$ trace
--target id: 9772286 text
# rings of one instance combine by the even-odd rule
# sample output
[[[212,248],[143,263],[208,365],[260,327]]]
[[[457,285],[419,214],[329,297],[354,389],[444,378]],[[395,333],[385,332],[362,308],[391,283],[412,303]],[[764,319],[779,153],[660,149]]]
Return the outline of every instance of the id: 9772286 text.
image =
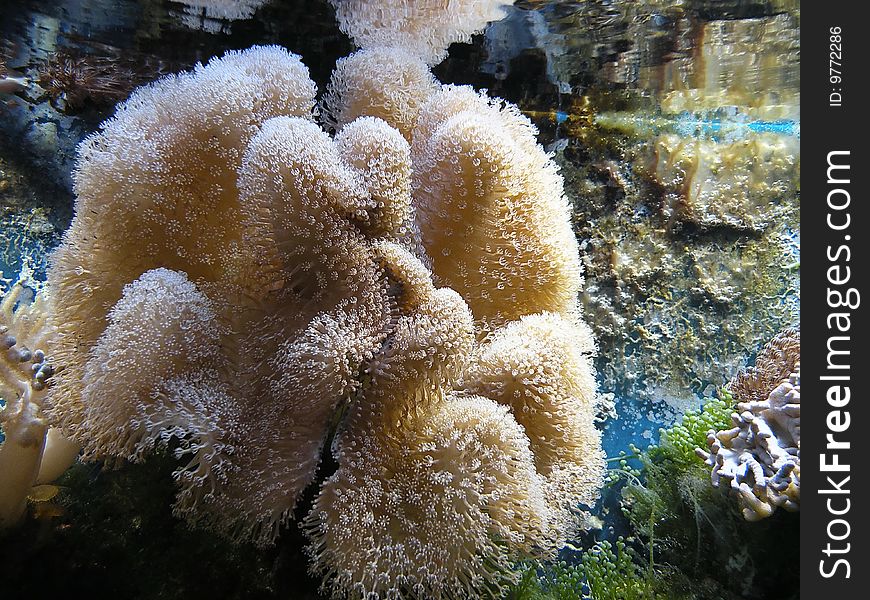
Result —
[[[842,106],[843,96],[843,71],[842,67],[843,47],[843,41],[842,28],[838,26],[829,27],[829,82],[830,86],[829,101],[829,106],[834,107]]]

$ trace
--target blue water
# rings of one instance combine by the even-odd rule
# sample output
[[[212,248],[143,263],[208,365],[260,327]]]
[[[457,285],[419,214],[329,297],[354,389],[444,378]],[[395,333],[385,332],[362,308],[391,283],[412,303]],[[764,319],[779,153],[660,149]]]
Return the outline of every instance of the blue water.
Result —
[[[633,444],[642,450],[658,440],[660,428],[672,425],[656,414],[662,410],[656,407],[653,402],[629,398],[616,398],[616,405],[617,419],[608,419],[603,430],[602,442],[604,451],[608,458],[618,456],[621,451],[627,451],[629,444]]]

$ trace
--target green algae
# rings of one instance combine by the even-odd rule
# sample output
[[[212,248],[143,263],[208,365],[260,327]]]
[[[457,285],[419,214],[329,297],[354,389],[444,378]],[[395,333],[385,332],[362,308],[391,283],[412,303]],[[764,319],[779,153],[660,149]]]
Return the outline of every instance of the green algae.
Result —
[[[798,515],[780,512],[760,523],[746,523],[727,492],[711,486],[709,467],[695,454],[695,448],[706,447],[708,431],[729,427],[736,401],[723,389],[719,397],[706,403],[700,410],[688,412],[674,424],[660,431],[660,440],[643,451],[635,447],[610,460],[618,465],[610,471],[608,486],[617,492],[629,533],[613,541],[602,540],[558,563],[525,565],[519,582],[507,597],[511,600],[789,600],[798,598]]]
[[[582,553],[577,563],[571,564],[561,561],[539,571],[540,567],[530,566],[524,571],[520,582],[509,596],[511,600],[677,600],[677,596],[670,596],[661,586],[653,565],[643,568],[624,540],[620,539],[614,543],[604,540]]]
[[[611,472],[610,483],[620,488],[622,510],[631,527],[635,540],[648,558],[655,555],[659,576],[669,581],[672,588],[685,590],[689,599],[754,598],[767,600],[798,597],[798,514],[779,514],[758,524],[745,521],[727,490],[714,488],[711,483],[710,468],[695,453],[695,448],[706,448],[708,432],[729,428],[736,401],[726,392],[720,392],[720,397],[707,403],[701,410],[689,412],[676,423],[660,432],[660,442],[642,451],[632,448],[634,454],[619,457],[620,467]],[[632,458],[639,462],[639,467],[630,463]]]

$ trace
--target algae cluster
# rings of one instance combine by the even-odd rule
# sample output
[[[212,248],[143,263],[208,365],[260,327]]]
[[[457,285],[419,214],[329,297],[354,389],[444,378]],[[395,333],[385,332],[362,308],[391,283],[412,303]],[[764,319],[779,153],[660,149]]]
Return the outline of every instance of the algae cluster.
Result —
[[[656,578],[655,569],[642,567],[636,554],[621,538],[614,543],[604,540],[581,554],[579,561],[573,564],[562,561],[540,572],[535,566],[528,567],[520,583],[511,594],[511,600],[675,600],[676,596],[669,595],[661,580]]]

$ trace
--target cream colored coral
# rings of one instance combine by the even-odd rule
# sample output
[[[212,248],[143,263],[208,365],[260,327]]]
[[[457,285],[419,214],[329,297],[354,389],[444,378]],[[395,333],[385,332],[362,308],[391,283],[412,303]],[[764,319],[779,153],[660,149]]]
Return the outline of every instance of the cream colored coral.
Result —
[[[470,306],[476,319],[489,330],[525,315],[546,311],[567,314],[575,308],[582,281],[578,247],[570,225],[569,208],[556,167],[534,139],[535,129],[515,106],[493,102],[470,88],[446,86],[425,103],[413,136],[414,196],[424,248],[432,260],[433,271],[439,282],[458,291]]]
[[[360,48],[389,47],[398,47],[416,55],[429,64],[436,64],[446,56],[448,46],[455,42],[469,42],[473,34],[483,29],[489,21],[499,20],[505,16],[502,7],[513,3],[507,0],[396,0],[386,5],[375,0],[329,0],[335,8],[339,26]]]
[[[415,228],[411,194],[411,167],[410,146],[398,131],[381,119],[373,117],[360,117],[342,129],[335,137],[335,143],[343,160],[361,174],[364,187],[370,198],[363,221],[366,233],[373,237],[385,237],[410,244],[418,235]]]
[[[546,510],[526,437],[506,407],[479,397],[452,398],[439,402],[437,411],[415,419],[396,432],[392,445],[382,446],[379,439],[360,438],[344,442],[337,455],[341,465],[337,473],[327,480],[307,520],[315,569],[329,576],[334,597],[371,598],[403,597],[444,598],[497,597],[509,576],[519,549],[531,547],[536,540],[528,531],[541,526]]]
[[[239,179],[243,204],[246,208],[249,240],[261,250],[272,248],[282,267],[276,273],[282,286],[232,328],[246,333],[235,341],[241,367],[233,380],[236,398],[244,398],[241,423],[258,425],[247,430],[233,461],[240,470],[202,509],[210,520],[239,519],[244,522],[275,524],[290,517],[295,500],[313,476],[336,405],[354,391],[362,367],[382,341],[391,316],[389,298],[376,257],[354,224],[368,205],[363,179],[341,160],[335,142],[311,123],[297,118],[277,118],[266,123],[258,136],[251,142]],[[277,531],[268,528],[267,542]]]
[[[563,533],[558,537],[563,538],[576,520],[572,514],[582,505],[594,504],[602,484],[605,465],[599,431],[595,428],[596,386],[592,362],[595,347],[589,327],[575,316],[566,318],[554,313],[543,313],[524,317],[497,330],[476,352],[459,385],[465,391],[492,399],[509,407],[529,438],[537,470],[547,481],[547,496],[550,506],[561,508],[556,526]]]
[[[314,88],[297,58],[271,47],[220,58],[192,74],[167,79],[138,94],[83,150],[77,180],[80,195],[76,220],[53,262],[50,283],[63,307],[55,316],[63,333],[65,376],[53,392],[53,414],[86,444],[89,458],[142,459],[154,445],[178,439],[178,453],[191,461],[175,473],[181,487],[176,511],[194,521],[261,542],[271,542],[313,476],[336,404],[354,391],[361,366],[381,344],[392,315],[380,264],[362,229],[377,225],[380,234],[398,236],[409,219],[407,198],[376,196],[409,189],[409,149],[399,133],[380,122],[363,122],[371,147],[354,141],[351,127],[341,147],[309,119]],[[158,124],[169,101],[204,101],[226,83],[246,87],[193,113],[168,136],[158,129],[131,129],[132,125]],[[356,160],[360,152],[379,157],[367,177],[341,156]],[[117,222],[117,231],[89,209],[97,199],[104,199]],[[126,276],[132,282],[115,301],[114,292]],[[267,118],[282,109],[304,115]],[[90,302],[84,315],[70,312]],[[107,145],[124,154],[105,155]]]
[[[145,416],[151,391],[161,383],[190,370],[191,366],[215,369],[219,364],[219,344],[222,333],[214,306],[183,273],[161,268],[149,271],[125,287],[121,298],[108,314],[108,325],[91,352],[91,357],[84,369],[84,388],[83,392],[84,418],[76,436],[84,442],[86,455],[100,457],[136,458],[142,452],[138,445],[143,435],[147,437],[150,432],[134,431],[145,426]]]
[[[51,392],[50,416],[85,444],[88,459],[143,460],[155,446],[171,446],[178,457],[176,514],[234,537],[269,544],[292,517],[301,493],[312,481],[331,428],[338,425],[332,449],[338,463],[305,522],[316,569],[325,575],[336,596],[472,598],[499,592],[517,558],[552,555],[569,528],[570,510],[593,500],[600,482],[600,444],[592,420],[591,338],[575,313],[582,274],[559,175],[518,108],[488,99],[469,88],[439,87],[423,63],[398,51],[366,50],[348,60],[332,91],[339,129],[333,138],[312,121],[315,89],[299,59],[277,48],[257,48],[228,56],[138,91],[82,149],[77,174],[77,215],[51,265],[49,283],[57,308],[50,317],[59,334],[57,358],[64,368]],[[371,78],[394,65],[407,69],[388,94],[364,100]]]
[[[202,11],[207,17],[231,20],[246,19],[251,17],[262,6],[269,0],[170,0],[171,2],[185,5],[187,14],[195,15]]]
[[[471,598],[496,593],[511,576],[511,563],[521,554],[530,555],[549,547],[549,513],[543,495],[543,484],[535,471],[527,437],[508,409],[487,399],[452,393],[448,388],[471,349],[474,340],[471,316],[463,301],[451,290],[434,288],[422,263],[395,244],[381,244],[378,252],[400,291],[397,298],[402,314],[370,373],[370,380],[352,406],[347,425],[334,444],[339,470],[325,483],[306,522],[315,569],[327,575],[335,597],[434,597]]]
[[[570,210],[556,166],[537,141],[535,128],[516,106],[490,99],[467,86],[437,86],[426,64],[403,49],[377,47],[362,50],[338,62],[325,102],[337,127],[362,114],[374,115],[399,129],[412,142],[413,194],[419,234],[438,281],[458,291],[470,305],[477,321],[488,330],[525,315],[545,311],[567,314],[574,310],[583,280],[577,243],[570,225]]]
[[[400,48],[375,48],[360,50],[338,61],[332,74],[327,92],[323,100],[327,121],[338,129],[360,116],[371,116],[380,118],[396,128],[410,141],[413,130],[421,107],[439,87],[428,66],[416,56]]]
[[[88,353],[104,330],[109,309],[119,300],[124,286],[155,266],[183,271],[193,280],[205,280],[249,290],[263,289],[263,276],[242,253],[240,224],[242,219],[235,179],[246,145],[266,119],[279,114],[311,115],[316,90],[299,58],[277,47],[255,47],[243,52],[232,51],[191,72],[165,78],[138,90],[118,108],[115,115],[81,145],[75,174],[76,214],[60,248],[52,256],[48,284],[55,298],[55,311],[51,318],[60,338],[54,360],[66,366],[50,395],[56,420],[70,433],[81,420],[81,384]]]

